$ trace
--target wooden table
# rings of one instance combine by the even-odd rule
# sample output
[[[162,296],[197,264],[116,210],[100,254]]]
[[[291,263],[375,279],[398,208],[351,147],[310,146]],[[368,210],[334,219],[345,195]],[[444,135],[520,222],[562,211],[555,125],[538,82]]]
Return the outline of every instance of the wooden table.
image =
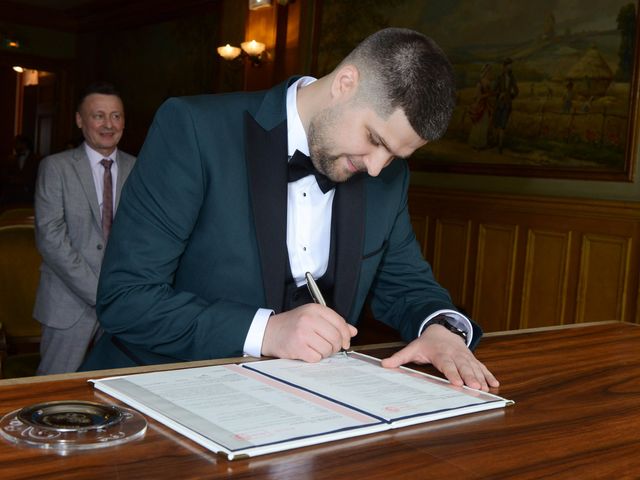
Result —
[[[608,322],[587,325],[490,334],[482,340],[476,354],[498,377],[502,384],[497,394],[516,401],[515,406],[322,445],[232,462],[217,456],[151,419],[145,437],[124,445],[63,456],[42,450],[15,446],[0,438],[0,477],[7,479],[57,478],[74,479],[204,478],[285,479],[459,479],[602,478],[607,479],[640,478],[640,325]],[[66,376],[0,382],[0,415],[40,401],[74,399],[110,402],[110,398],[94,390],[85,380],[98,375],[73,374]],[[381,356],[390,353],[397,345],[368,347],[366,352]]]

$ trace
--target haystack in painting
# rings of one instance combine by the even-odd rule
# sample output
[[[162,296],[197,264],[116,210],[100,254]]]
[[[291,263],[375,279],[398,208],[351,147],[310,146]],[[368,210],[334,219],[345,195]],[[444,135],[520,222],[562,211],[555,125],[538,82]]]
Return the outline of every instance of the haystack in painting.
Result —
[[[601,97],[605,95],[613,79],[613,73],[612,71],[596,47],[592,47],[572,66],[565,77],[567,81],[572,81],[576,94],[581,95],[588,98],[593,97]]]

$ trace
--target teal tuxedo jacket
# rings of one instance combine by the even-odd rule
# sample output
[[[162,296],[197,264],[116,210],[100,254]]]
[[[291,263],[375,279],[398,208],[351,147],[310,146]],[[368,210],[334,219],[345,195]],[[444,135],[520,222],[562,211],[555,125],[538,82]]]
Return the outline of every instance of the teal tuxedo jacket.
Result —
[[[286,242],[287,176],[287,128],[285,99],[288,82],[265,92],[224,94],[169,99],[158,111],[134,169],[125,186],[104,259],[98,290],[97,311],[104,333],[84,363],[83,370],[237,356],[242,354],[245,338],[257,308],[263,307],[282,312],[288,261]],[[407,342],[417,337],[419,325],[428,315],[439,309],[454,309],[448,294],[434,279],[429,265],[424,261],[414,235],[407,208],[409,174],[406,162],[397,159],[377,177],[358,176],[338,186],[334,200],[336,269],[333,308],[350,323],[356,325],[365,301],[369,299],[375,317],[398,330]],[[480,338],[481,330],[474,331],[474,344]]]

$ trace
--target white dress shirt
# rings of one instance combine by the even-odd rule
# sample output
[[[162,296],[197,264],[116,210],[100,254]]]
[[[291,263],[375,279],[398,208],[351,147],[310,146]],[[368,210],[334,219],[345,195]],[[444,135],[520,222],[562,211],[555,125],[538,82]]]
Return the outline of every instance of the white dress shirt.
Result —
[[[94,183],[97,195],[99,210],[102,213],[104,176],[105,168],[100,162],[104,159],[109,159],[113,161],[111,166],[112,186],[113,190],[112,194],[113,204],[113,214],[115,217],[116,207],[116,190],[118,170],[116,158],[117,156],[117,147],[109,156],[105,156],[94,150],[85,142],[84,145],[85,151],[89,160],[93,176]]]
[[[297,286],[305,284],[305,272],[311,272],[314,278],[320,278],[327,270],[330,247],[332,210],[335,188],[324,194],[319,187],[314,176],[310,175],[288,184],[287,223],[287,246],[292,275]],[[302,77],[288,87],[286,100],[288,135],[288,156],[292,156],[296,150],[309,155],[307,136],[297,110],[297,89],[316,81],[311,77]],[[270,309],[261,308],[256,312],[244,343],[244,355],[260,356],[262,343],[268,319],[274,312]],[[467,333],[467,346],[472,340],[472,329],[469,320],[457,312],[450,310],[442,310],[434,313],[424,320],[419,330],[420,334],[428,322],[437,315],[446,314],[453,325]]]

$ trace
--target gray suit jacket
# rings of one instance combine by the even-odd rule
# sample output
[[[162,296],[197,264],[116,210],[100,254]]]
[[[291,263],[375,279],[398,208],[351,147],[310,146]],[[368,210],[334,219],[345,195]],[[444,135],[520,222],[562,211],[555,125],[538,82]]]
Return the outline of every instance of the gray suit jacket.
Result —
[[[33,316],[41,323],[51,327],[65,329],[73,326],[80,322],[96,322],[95,306],[97,286],[105,244],[102,232],[101,217],[97,195],[88,158],[83,144],[76,148],[46,157],[39,166],[35,199],[36,245],[43,259]],[[122,187],[135,162],[135,157],[118,150],[116,162],[118,166],[116,204],[118,204]]]

